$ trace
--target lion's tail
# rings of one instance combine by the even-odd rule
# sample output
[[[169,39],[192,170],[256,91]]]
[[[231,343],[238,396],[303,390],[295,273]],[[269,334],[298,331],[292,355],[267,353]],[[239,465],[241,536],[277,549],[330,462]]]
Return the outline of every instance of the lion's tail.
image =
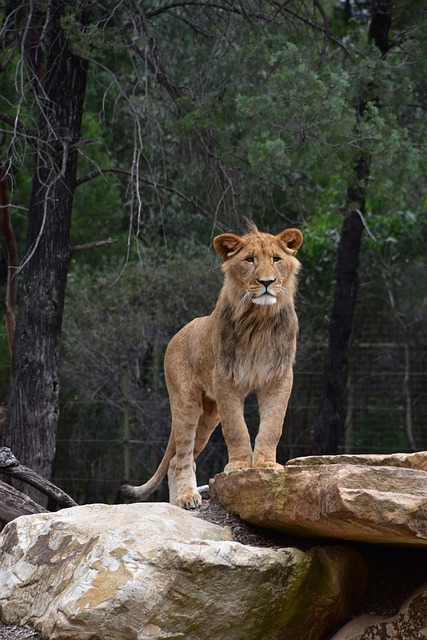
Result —
[[[134,486],[126,484],[121,485],[118,491],[118,497],[120,501],[144,501],[157,489],[167,473],[170,462],[176,452],[174,439],[171,433],[165,453],[154,475],[144,484],[140,486]]]

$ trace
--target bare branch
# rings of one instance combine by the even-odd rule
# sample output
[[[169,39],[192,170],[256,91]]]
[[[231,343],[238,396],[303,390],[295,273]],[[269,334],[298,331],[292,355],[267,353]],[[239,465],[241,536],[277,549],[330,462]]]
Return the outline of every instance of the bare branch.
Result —
[[[218,224],[215,213],[206,208],[196,197],[187,195],[176,188],[138,175],[138,180],[156,189],[159,189],[173,194],[192,205],[210,221],[215,223],[221,231],[226,231],[228,229]],[[106,173],[121,174],[135,179],[135,173],[129,170],[118,168],[104,168],[98,167],[92,171],[79,177],[76,182],[76,186],[79,186]]]
[[[215,2],[204,2],[202,3],[196,0],[192,1],[174,2],[168,5],[164,5],[152,11],[146,13],[147,20],[161,14],[169,12],[170,10],[188,7],[194,7],[205,10],[208,9],[215,9],[227,13],[235,14],[247,18],[253,18],[265,21],[271,21],[272,19],[271,15],[260,12],[253,12],[244,10],[243,5],[239,7],[235,5],[222,4]]]
[[[34,135],[17,119],[19,118],[14,118],[7,114],[0,112],[0,119],[7,124],[11,125],[13,127],[21,133],[28,137],[32,137]]]
[[[0,471],[22,481],[39,490],[53,500],[57,504],[62,507],[67,507],[76,506],[76,502],[66,493],[52,483],[41,476],[33,470],[25,466],[20,464],[9,448],[5,447],[0,448]]]
[[[5,61],[0,63],[0,72],[3,72],[11,62],[16,54],[17,48],[15,44],[11,49]]]
[[[275,0],[270,0],[271,4],[277,8],[281,13],[285,12],[302,22],[308,26],[312,29],[320,32],[332,42],[341,48],[346,54],[350,59],[353,59],[353,55],[346,45],[338,38],[332,34],[324,27],[293,10],[288,6],[288,3],[282,5]],[[316,7],[318,4],[316,1]]]
[[[191,92],[186,88],[178,85],[173,77],[169,73],[165,64],[160,46],[156,37],[150,31],[145,12],[132,0],[128,0],[129,12],[135,22],[135,26],[139,34],[144,35],[151,55],[147,56],[147,52],[142,50],[135,42],[130,43],[130,47],[134,50],[143,61],[148,63],[156,78],[160,85],[166,89],[174,101],[185,96],[191,96]]]
[[[78,252],[100,247],[113,244],[119,241],[118,239],[111,238],[103,240],[95,241],[78,245],[73,245],[71,248],[71,253],[74,254]]]
[[[400,32],[391,40],[389,40],[388,45],[388,50],[390,50],[401,45],[413,36],[413,34],[420,30],[420,26],[416,25]]]
[[[327,15],[320,1],[321,0],[314,0],[314,4],[315,6],[318,10],[322,17],[322,18],[324,25],[324,40],[322,50],[322,55],[324,55],[326,51],[326,46],[328,38],[330,37],[329,22]]]

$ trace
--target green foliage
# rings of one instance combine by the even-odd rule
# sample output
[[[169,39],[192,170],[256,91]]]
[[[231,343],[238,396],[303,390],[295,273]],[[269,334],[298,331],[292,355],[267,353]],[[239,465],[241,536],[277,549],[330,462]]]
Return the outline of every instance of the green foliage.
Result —
[[[117,246],[93,250],[76,258],[78,262],[88,263],[96,268],[104,260],[113,260],[124,254],[127,240],[125,216],[121,186],[116,177],[108,172],[112,165],[104,139],[104,130],[99,120],[96,101],[89,99],[90,108],[86,109],[82,128],[86,138],[97,142],[89,153],[82,154],[79,164],[79,175],[83,176],[90,173],[97,167],[101,167],[105,170],[105,174],[80,185],[76,190],[74,202],[71,238],[73,245],[113,238],[121,241]]]
[[[311,51],[303,52],[295,45],[282,43],[281,48],[267,59],[265,65],[265,77],[261,86],[255,87],[256,95],[239,94],[236,98],[236,118],[243,126],[240,148],[254,170],[273,180],[279,180],[292,173],[308,173],[312,167],[316,166],[317,177],[321,177],[322,166],[328,159],[328,150],[341,149],[347,140],[354,121],[354,115],[345,101],[345,91],[348,85],[348,77],[345,71],[340,75],[327,68],[316,69],[317,63],[311,59]],[[263,43],[259,43],[257,49],[258,56]]]
[[[74,3],[78,6],[73,6],[69,3],[66,7],[66,11],[61,20],[61,27],[66,37],[70,43],[74,53],[84,58],[91,58],[104,55],[107,51],[110,53],[119,53],[123,52],[123,45],[118,35],[112,35],[110,30],[104,29],[101,21],[97,21],[83,26],[80,20],[77,19],[76,12],[76,8],[84,10],[88,8],[84,6],[87,3]]]

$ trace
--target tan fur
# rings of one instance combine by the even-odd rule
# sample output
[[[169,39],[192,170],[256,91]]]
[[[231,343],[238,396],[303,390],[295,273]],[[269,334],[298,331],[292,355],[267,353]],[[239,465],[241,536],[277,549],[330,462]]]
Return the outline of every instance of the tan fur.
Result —
[[[223,260],[224,283],[215,308],[210,316],[195,319],[178,332],[169,343],[165,357],[165,373],[172,413],[172,430],[167,450],[154,476],[142,487],[122,486],[121,498],[144,500],[155,490],[167,472],[171,502],[183,508],[197,508],[202,502],[196,487],[195,460],[206,445],[211,434],[220,421],[227,446],[229,459],[224,471],[250,467],[281,467],[276,462],[276,451],[291,390],[298,324],[294,306],[296,278],[300,265],[295,255],[302,242],[300,230],[289,229],[275,236],[261,232],[253,225],[250,233],[242,237],[231,234],[223,234],[214,239],[214,248]],[[257,393],[260,415],[260,425],[253,452],[243,414],[244,399],[253,389]]]

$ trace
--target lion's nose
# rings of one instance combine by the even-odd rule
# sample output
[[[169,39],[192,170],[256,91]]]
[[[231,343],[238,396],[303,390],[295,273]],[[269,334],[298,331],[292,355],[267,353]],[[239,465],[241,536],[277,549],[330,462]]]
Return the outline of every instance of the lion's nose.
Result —
[[[258,282],[263,285],[267,289],[271,284],[275,282],[275,278],[273,279],[260,279],[262,278],[258,279]]]

